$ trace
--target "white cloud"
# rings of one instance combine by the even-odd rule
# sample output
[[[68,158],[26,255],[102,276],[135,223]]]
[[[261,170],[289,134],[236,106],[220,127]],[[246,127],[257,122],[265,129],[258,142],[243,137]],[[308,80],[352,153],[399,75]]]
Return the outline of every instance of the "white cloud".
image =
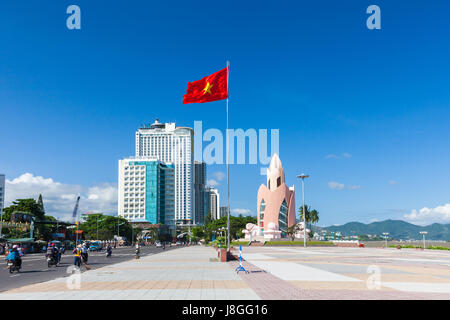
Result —
[[[345,158],[350,158],[353,156],[350,154],[345,152],[346,153],[344,153],[341,155]]]
[[[213,179],[209,179],[206,184],[211,187],[215,187],[219,185],[220,185],[220,183]]]
[[[352,157],[352,155],[346,152],[345,152],[340,155],[333,154],[329,154],[325,156],[325,159],[341,159],[346,158],[348,159]]]
[[[344,184],[333,181],[329,182],[328,181],[328,185],[330,189],[338,190],[342,190],[346,188],[350,190],[355,190],[361,188],[361,186],[359,185],[353,185],[347,186]]]
[[[337,182],[332,181],[328,183],[329,188],[337,190],[343,190],[345,187],[345,185]]]
[[[89,211],[102,212],[106,214],[117,214],[117,185],[107,183],[100,185],[89,187],[84,187],[80,185],[73,185],[57,182],[50,178],[45,178],[41,176],[35,176],[30,173],[26,173],[14,179],[5,181],[5,206],[9,206],[14,200],[22,198],[38,198],[39,194],[42,194],[46,214],[55,216],[60,219],[67,220],[71,219],[77,196],[81,196],[79,208],[80,214]]]
[[[216,171],[218,172],[214,172],[212,175],[216,180],[221,181],[225,179],[226,178],[226,174],[220,171]]]
[[[248,209],[236,208],[237,209],[232,209],[231,212],[237,214],[248,215],[252,213],[252,211]]]
[[[407,220],[413,223],[421,225],[427,225],[433,223],[450,223],[450,203],[443,205],[432,208],[425,207],[419,210],[413,209],[410,214],[405,214],[404,217]]]

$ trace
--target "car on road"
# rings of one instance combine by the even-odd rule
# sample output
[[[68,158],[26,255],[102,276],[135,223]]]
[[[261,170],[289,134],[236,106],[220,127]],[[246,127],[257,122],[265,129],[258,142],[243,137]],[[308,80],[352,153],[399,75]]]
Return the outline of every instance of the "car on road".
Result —
[[[102,244],[99,242],[91,242],[89,246],[89,250],[92,251],[101,251],[102,249]]]
[[[157,248],[159,247],[163,247],[162,246],[161,242],[156,242],[155,245]]]
[[[183,243],[179,241],[177,242],[176,243],[177,246],[181,246],[182,244]]]

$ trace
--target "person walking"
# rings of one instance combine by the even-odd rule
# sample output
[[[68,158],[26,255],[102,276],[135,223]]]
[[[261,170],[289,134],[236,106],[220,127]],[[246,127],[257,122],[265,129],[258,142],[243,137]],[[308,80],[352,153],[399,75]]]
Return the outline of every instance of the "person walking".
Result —
[[[107,259],[109,257],[111,257],[112,253],[112,248],[109,242],[108,243],[106,249],[106,255]]]
[[[135,259],[139,259],[140,257],[140,248],[139,243],[136,243],[135,248]]]
[[[61,260],[62,252],[62,247],[56,248],[57,250],[57,263],[59,264]]]
[[[86,245],[87,244],[83,244],[82,249],[82,255],[83,263],[87,263],[88,261],[88,249]]]
[[[74,257],[74,265],[78,267],[79,269],[81,266],[81,259],[82,251],[80,243],[73,251]]]

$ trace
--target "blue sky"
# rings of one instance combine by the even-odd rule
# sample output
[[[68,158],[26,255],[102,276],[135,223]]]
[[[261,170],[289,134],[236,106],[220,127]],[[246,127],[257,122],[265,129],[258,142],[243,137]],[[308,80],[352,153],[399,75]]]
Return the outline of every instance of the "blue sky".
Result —
[[[68,198],[76,190],[84,190],[86,197],[83,210],[113,210],[115,205],[99,204],[105,186],[111,196],[102,200],[114,202],[114,194],[110,189],[117,181],[117,163],[120,158],[134,154],[134,134],[140,124],[152,122],[157,117],[162,121],[193,127],[195,119],[203,121],[203,128],[225,129],[225,102],[183,105],[182,100],[188,81],[197,80],[224,67],[226,60],[230,60],[230,128],[280,128],[280,157],[285,168],[287,183],[297,187],[297,206],[301,203],[300,183],[294,177],[302,171],[311,175],[306,184],[306,202],[320,211],[320,225],[339,224],[355,220],[365,222],[390,218],[405,219],[417,223],[450,222],[450,171],[449,124],[450,116],[450,28],[447,17],[450,4],[445,1],[271,1],[228,1],[224,3],[209,1],[62,1],[3,1],[0,5],[0,103],[1,125],[0,171],[11,181],[29,172],[33,175],[10,184],[9,198],[32,192],[40,183],[49,187],[48,206],[57,216],[67,209],[56,197]],[[231,170],[231,208],[256,211],[256,192],[260,184],[265,182],[258,165],[232,165]],[[66,25],[66,7],[75,3],[81,7],[81,30],[67,30]],[[366,9],[371,3],[381,7],[381,30],[368,30]],[[208,167],[208,173],[225,172],[225,165]],[[226,184],[223,179],[218,187],[225,201]],[[66,192],[59,195],[56,183]]]

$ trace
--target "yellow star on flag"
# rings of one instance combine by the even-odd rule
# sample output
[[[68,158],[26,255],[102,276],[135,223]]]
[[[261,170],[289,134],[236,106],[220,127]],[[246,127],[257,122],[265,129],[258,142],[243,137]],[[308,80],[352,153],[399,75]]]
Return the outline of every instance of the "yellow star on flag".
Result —
[[[212,92],[211,94],[211,88],[214,86],[212,85],[208,82],[207,83],[204,89],[203,90],[203,95],[207,93],[209,93],[211,96]]]

